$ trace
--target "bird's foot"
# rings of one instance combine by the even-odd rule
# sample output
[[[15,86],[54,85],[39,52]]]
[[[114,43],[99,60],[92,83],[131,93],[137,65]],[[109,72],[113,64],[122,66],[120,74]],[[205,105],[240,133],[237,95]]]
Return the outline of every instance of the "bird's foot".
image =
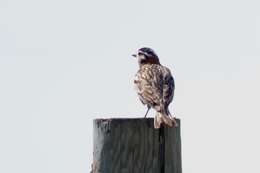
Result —
[[[171,116],[170,117],[171,121],[172,119],[173,125],[174,127],[178,127],[178,124],[175,118]]]

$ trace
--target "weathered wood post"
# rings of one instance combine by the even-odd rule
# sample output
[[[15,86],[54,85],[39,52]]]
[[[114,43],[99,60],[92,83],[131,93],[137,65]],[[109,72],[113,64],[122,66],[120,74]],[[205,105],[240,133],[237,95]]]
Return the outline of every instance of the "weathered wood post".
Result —
[[[154,129],[153,124],[153,118],[142,119],[98,119],[94,120],[94,149],[93,156],[92,173],[182,173],[181,156],[181,148],[180,125],[180,120],[177,120],[179,126],[174,128],[164,127],[158,129]]]

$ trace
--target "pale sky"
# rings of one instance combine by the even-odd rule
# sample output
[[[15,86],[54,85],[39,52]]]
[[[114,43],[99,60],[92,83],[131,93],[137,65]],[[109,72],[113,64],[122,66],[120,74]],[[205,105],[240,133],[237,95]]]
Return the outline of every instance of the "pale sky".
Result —
[[[175,77],[176,87],[175,98],[170,110],[181,120],[183,165],[183,172],[188,173],[246,173],[259,173],[260,145],[259,132],[260,110],[259,105],[260,99],[260,2],[256,0],[224,0],[212,1],[200,0],[172,1],[136,0],[126,1],[112,0],[108,1],[70,0],[47,0],[43,1],[25,0],[0,0],[0,169],[0,173],[84,173],[89,172],[92,159],[92,122],[94,118],[115,117],[142,117],[146,109],[139,101],[133,87],[133,78],[138,68],[136,60],[130,56],[139,48],[145,46],[153,48],[159,56],[161,63],[169,67]],[[148,116],[154,116],[152,110]]]

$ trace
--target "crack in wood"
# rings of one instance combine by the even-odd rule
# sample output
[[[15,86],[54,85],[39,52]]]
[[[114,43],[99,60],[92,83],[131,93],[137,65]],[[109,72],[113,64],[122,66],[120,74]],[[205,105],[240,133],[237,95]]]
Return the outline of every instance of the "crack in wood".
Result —
[[[159,148],[160,164],[160,173],[165,173],[165,127],[163,126],[161,126],[159,130]]]

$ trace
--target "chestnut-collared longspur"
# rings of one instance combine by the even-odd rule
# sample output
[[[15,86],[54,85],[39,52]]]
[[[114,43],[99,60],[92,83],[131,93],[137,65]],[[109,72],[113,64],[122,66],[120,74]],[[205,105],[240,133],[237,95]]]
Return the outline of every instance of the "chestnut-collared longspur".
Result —
[[[151,107],[157,112],[154,119],[154,128],[160,128],[161,124],[163,123],[171,127],[173,126],[177,126],[176,120],[172,117],[168,108],[169,104],[172,102],[174,94],[174,87],[175,89],[174,79],[171,74],[170,70],[166,67],[161,65],[158,57],[156,53],[150,48],[145,47],[138,50],[137,54],[132,55],[138,59],[139,69],[135,77],[134,83],[138,94],[139,98],[144,105],[147,105],[147,110],[145,118]]]

